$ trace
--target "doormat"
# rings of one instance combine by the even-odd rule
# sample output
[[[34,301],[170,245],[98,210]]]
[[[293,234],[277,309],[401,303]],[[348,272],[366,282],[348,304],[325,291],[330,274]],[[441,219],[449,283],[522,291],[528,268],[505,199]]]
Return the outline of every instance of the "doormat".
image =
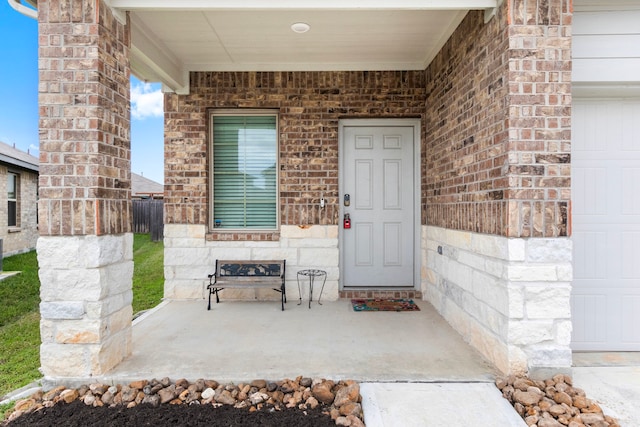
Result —
[[[351,301],[354,311],[398,311],[420,311],[420,308],[414,303],[412,299],[351,299]]]

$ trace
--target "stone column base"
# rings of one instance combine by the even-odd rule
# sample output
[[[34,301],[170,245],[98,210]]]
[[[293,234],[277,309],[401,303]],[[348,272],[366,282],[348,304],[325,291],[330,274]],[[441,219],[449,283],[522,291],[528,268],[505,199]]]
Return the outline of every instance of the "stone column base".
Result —
[[[37,248],[41,286],[40,322],[41,336],[41,370],[45,377],[62,377],[79,378],[101,375],[115,366],[131,353],[132,341],[131,331],[132,315],[133,233],[126,233],[121,235],[90,236],[43,236],[38,239]]]

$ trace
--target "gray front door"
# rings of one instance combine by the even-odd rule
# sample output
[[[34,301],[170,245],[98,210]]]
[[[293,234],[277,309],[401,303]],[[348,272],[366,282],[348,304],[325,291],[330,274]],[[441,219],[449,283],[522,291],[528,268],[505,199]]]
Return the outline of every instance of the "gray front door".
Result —
[[[342,215],[340,219],[342,282],[343,287],[391,288],[396,287],[414,287],[415,225],[415,176],[414,172],[415,130],[413,125],[388,125],[373,126],[343,125],[341,136],[342,151],[341,160],[342,176],[340,201]],[[344,217],[349,214],[351,228],[345,228]]]

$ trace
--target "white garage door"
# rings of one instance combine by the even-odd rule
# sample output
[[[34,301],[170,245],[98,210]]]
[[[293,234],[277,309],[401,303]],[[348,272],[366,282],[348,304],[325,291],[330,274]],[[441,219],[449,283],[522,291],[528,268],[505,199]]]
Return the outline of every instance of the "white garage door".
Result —
[[[573,338],[572,349],[577,350],[614,351],[640,351],[640,99],[626,100],[586,100],[574,99],[572,125],[572,196],[574,259],[574,277],[572,298]]]

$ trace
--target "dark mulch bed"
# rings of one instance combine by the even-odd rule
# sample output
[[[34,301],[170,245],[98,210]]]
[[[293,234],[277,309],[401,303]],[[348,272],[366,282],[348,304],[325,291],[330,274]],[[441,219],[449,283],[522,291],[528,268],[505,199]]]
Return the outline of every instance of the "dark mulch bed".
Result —
[[[155,406],[145,403],[129,409],[123,406],[113,407],[91,407],[78,400],[68,404],[57,404],[50,408],[20,416],[10,423],[6,424],[7,427],[19,427],[23,426],[36,427],[61,426],[72,427],[89,426],[93,427],[134,426],[199,426],[222,427],[266,426],[279,427],[334,427],[335,423],[330,416],[322,413],[322,409],[310,410],[290,409],[276,410],[266,407],[259,411],[251,412],[246,409],[238,409],[231,406],[214,407],[210,405],[174,405],[166,404]]]

